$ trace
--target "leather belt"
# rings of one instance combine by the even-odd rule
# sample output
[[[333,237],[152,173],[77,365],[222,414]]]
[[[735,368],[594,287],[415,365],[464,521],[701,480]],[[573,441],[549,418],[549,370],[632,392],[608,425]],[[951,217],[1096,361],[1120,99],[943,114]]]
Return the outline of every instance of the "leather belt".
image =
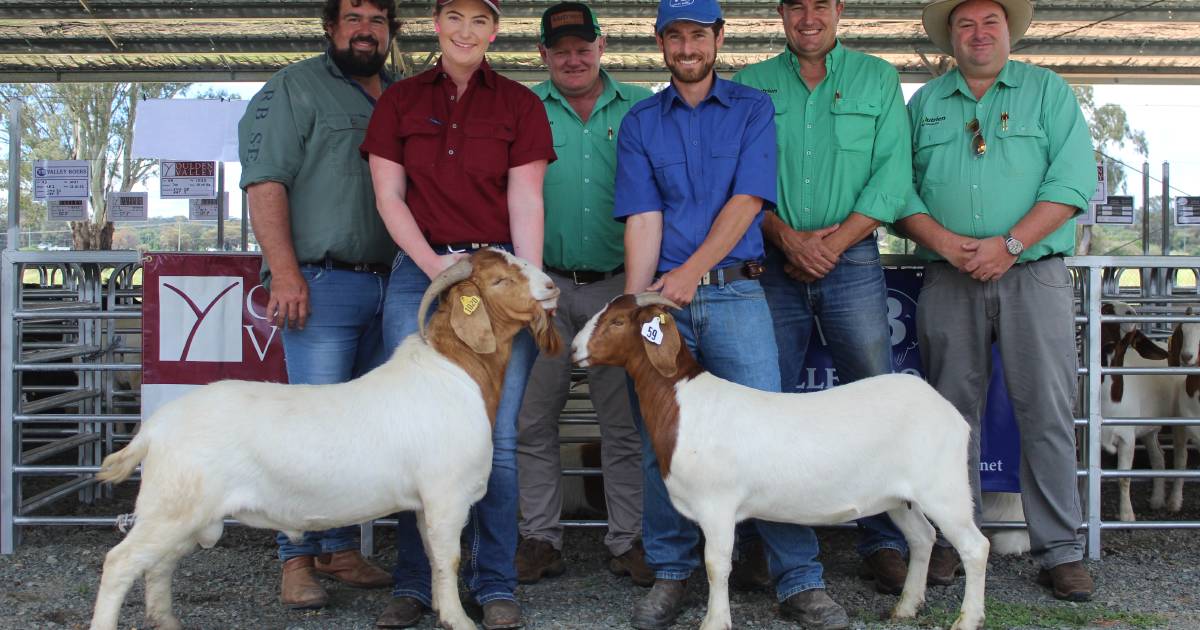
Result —
[[[747,270],[747,266],[751,263],[736,263],[736,264],[721,268],[711,270],[702,276],[697,286],[714,285],[722,286],[733,281],[755,279],[761,275],[761,264],[755,263],[760,271],[757,273],[752,274]]]
[[[456,242],[452,243],[440,244],[431,246],[438,254],[461,253],[468,253],[485,248],[492,247],[508,248],[511,245],[507,243],[489,242]]]
[[[330,258],[327,258],[323,261],[311,263],[305,263],[317,266],[322,266],[328,269],[333,269],[357,272],[364,272],[379,275],[389,275],[391,270],[391,265],[383,263],[354,263],[342,261]]]
[[[620,265],[614,269],[606,272],[586,270],[566,270],[548,266],[545,267],[546,271],[569,278],[573,281],[575,285],[580,286],[609,279],[623,273],[624,269],[623,265]]]

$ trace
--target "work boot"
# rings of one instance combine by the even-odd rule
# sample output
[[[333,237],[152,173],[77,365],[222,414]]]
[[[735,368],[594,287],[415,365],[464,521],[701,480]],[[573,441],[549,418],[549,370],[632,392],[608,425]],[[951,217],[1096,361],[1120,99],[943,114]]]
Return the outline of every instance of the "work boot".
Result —
[[[293,609],[312,609],[324,607],[329,599],[326,592],[317,580],[314,568],[314,558],[310,556],[298,556],[285,561],[282,568],[281,603]]]
[[[780,604],[780,613],[783,618],[801,623],[810,630],[842,630],[849,627],[849,618],[843,607],[838,604],[826,593],[825,589],[810,589],[792,595]]]
[[[554,548],[552,544],[546,541],[538,539],[527,538],[521,540],[516,553],[515,564],[518,582],[522,584],[532,584],[540,581],[542,577],[556,577],[565,572],[565,564],[560,550]]]
[[[763,545],[761,538],[755,538],[739,550],[738,558],[733,562],[729,580],[730,586],[737,590],[748,591],[756,591],[768,588],[772,585],[772,581]]]
[[[881,594],[897,595],[901,594],[907,574],[907,564],[899,551],[889,548],[882,548],[863,558],[858,577],[865,579],[873,579],[875,583],[875,590]]]
[[[358,588],[379,588],[393,586],[393,577],[389,573],[373,565],[362,556],[358,550],[351,549],[332,553],[322,554],[316,558],[314,566],[316,572],[333,578],[347,585]]]
[[[393,597],[383,612],[377,619],[375,624],[377,628],[391,629],[406,628],[418,625],[426,609],[425,605],[415,598],[407,596]]]
[[[505,630],[523,627],[521,608],[515,601],[506,599],[491,600],[483,605],[483,630]]]
[[[638,539],[629,550],[618,556],[614,556],[610,559],[609,570],[613,573],[620,576],[628,575],[636,586],[647,587],[652,586],[655,581],[655,574],[648,566],[645,561],[642,543]]]
[[[687,580],[673,580],[657,579],[649,593],[635,604],[631,623],[632,627],[638,630],[664,630],[672,625],[682,610],[686,591]]]
[[[946,586],[954,583],[957,575],[962,574],[962,566],[957,553],[952,547],[934,544],[927,573],[927,585]]]
[[[1094,589],[1094,583],[1081,561],[1073,561],[1047,569],[1040,570],[1036,580],[1038,584],[1051,588],[1055,598],[1075,602],[1085,602],[1091,600]]]

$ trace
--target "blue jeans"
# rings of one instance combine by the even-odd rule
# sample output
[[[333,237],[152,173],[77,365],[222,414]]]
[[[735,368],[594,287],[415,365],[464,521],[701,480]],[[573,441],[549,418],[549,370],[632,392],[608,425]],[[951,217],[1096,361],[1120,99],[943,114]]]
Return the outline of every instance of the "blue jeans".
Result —
[[[777,350],[772,330],[771,316],[760,284],[754,280],[739,280],[723,285],[700,286],[690,305],[675,313],[677,326],[688,347],[701,365],[718,377],[761,390],[780,392]],[[687,578],[700,563],[696,547],[699,540],[698,527],[675,510],[670,500],[634,394],[631,387],[635,420],[642,434],[644,491],[643,538],[646,559],[659,579],[681,580]],[[768,564],[780,602],[797,592],[824,587],[822,565],[816,561],[818,544],[812,528],[797,525],[754,521],[766,545]]]
[[[783,391],[794,392],[804,377],[806,355],[815,321],[829,350],[840,383],[847,383],[868,377],[892,372],[891,332],[887,312],[887,290],[875,240],[869,238],[847,248],[832,271],[824,278],[808,284],[791,279],[784,271],[786,259],[781,251],[768,244],[766,255],[766,270],[761,280],[770,308],[779,349],[779,364]],[[865,557],[885,547],[907,553],[906,540],[885,513],[859,519],[859,553]]]
[[[464,535],[470,555],[461,561],[462,576],[474,599],[480,604],[502,599],[515,600],[514,591],[517,583],[514,563],[518,537],[518,484],[516,458],[517,420],[528,378],[538,352],[532,335],[524,329],[515,338],[502,389],[493,435],[493,461],[485,496],[472,507]],[[394,263],[384,307],[384,340],[387,348],[395,349],[405,337],[418,331],[417,310],[430,280],[413,261],[401,252]],[[429,607],[432,603],[430,565],[412,512],[399,514],[397,533],[397,562],[393,572],[395,583],[393,597],[414,597]]]
[[[301,265],[301,272],[309,286],[310,314],[304,329],[284,329],[282,336],[289,382],[295,384],[328,384],[345,382],[364,374],[384,362],[387,357],[382,340],[382,319],[384,299],[389,278],[369,273],[334,269],[315,264]],[[359,548],[358,526],[347,526],[316,532],[305,532],[302,542],[293,544],[283,533],[277,533],[280,559],[284,561],[301,556],[310,556]]]

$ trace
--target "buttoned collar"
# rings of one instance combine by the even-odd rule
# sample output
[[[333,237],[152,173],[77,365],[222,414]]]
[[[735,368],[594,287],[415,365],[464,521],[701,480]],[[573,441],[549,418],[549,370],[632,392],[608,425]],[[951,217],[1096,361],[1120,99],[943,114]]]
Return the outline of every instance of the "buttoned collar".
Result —
[[[469,84],[481,83],[489,88],[495,88],[497,74],[491,67],[485,58],[470,79]],[[434,83],[442,79],[449,79],[448,75],[444,72],[441,57],[435,65],[435,66],[417,76],[417,80],[423,83]]]
[[[842,45],[839,38],[832,49],[825,55],[826,69],[826,76],[834,75],[840,70],[847,51]],[[800,70],[800,62],[796,53],[789,48],[785,53],[786,62],[792,73],[797,79],[801,79]]]
[[[960,93],[972,100],[977,100],[966,82],[965,78],[959,69],[955,67],[953,71],[955,75],[952,81],[948,81],[941,87],[941,91],[937,96],[944,99],[949,97],[956,93]],[[1011,88],[1019,87],[1021,79],[1014,65],[1016,62],[1009,60],[1002,68],[993,85],[999,84]]]
[[[630,86],[615,81],[605,70],[600,69],[600,80],[605,86],[592,111],[599,111],[610,102],[619,98],[628,101],[634,100],[635,96]],[[561,103],[565,107],[571,107],[568,102],[551,80],[547,80],[532,87],[532,91],[542,100],[545,101],[553,99]]]
[[[721,79],[718,74],[714,71],[714,81],[709,93],[701,102],[702,103],[713,100],[726,107],[730,107],[732,102],[732,84]],[[663,91],[664,97],[661,101],[661,113],[666,114],[676,102],[682,105],[690,107],[687,102],[679,93],[672,82]]]

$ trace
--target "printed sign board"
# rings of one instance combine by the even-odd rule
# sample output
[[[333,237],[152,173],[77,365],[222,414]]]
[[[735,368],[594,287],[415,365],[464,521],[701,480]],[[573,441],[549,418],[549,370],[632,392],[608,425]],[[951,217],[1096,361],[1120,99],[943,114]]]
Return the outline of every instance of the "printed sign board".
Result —
[[[88,204],[87,199],[48,199],[47,220],[54,221],[85,221],[88,217]]]
[[[115,222],[126,221],[148,221],[148,192],[113,192],[108,194],[107,211],[108,220]]]
[[[34,200],[63,199],[85,199],[89,198],[90,164],[87,160],[38,160],[34,166]]]
[[[1183,226],[1200,225],[1200,197],[1194,196],[1183,196],[1175,198],[1175,213],[1174,226]]]
[[[160,161],[160,197],[164,199],[191,198],[211,199],[216,196],[216,163],[209,161]]]
[[[1096,206],[1095,224],[1133,225],[1135,221],[1135,215],[1133,199],[1131,196],[1118,196],[1110,195],[1107,202]]]
[[[1019,468],[1020,458],[1019,435],[1006,389],[998,351],[993,350],[993,367],[982,424],[980,468],[982,490],[990,492],[1019,492]],[[893,357],[892,372],[923,375],[916,328],[916,309],[924,272],[916,269],[885,269],[885,279],[888,289],[887,305]],[[794,391],[816,391],[838,382],[828,346],[820,334],[819,328],[814,326],[805,361],[805,370]]]
[[[211,199],[189,199],[189,220],[195,221],[208,220],[214,221],[218,219],[219,210],[218,201],[215,197]],[[229,198],[229,194],[227,191],[223,193],[223,197],[225,212],[225,218],[228,218]]]
[[[150,253],[143,258],[143,367],[142,416],[147,419],[158,407],[196,387],[223,379],[237,379],[279,382],[287,382],[280,329],[264,316],[269,294],[259,281],[261,257],[256,255]]]
[[[1097,205],[1103,204],[1107,203],[1108,194],[1106,162],[1099,162],[1096,164],[1097,170],[1097,186],[1089,203],[1088,209],[1083,213],[1075,218],[1077,225],[1091,225],[1095,223],[1096,209]]]

